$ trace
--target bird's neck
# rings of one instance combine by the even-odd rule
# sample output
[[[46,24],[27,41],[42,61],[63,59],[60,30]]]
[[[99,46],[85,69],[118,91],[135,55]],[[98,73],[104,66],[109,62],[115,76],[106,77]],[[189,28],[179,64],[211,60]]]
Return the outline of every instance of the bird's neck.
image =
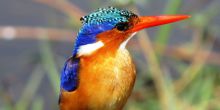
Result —
[[[117,51],[119,49],[125,49],[126,45],[128,41],[135,33],[128,33],[120,32],[117,30],[113,29],[99,34],[95,37],[95,42],[94,39],[92,41],[88,40],[92,36],[83,36],[83,38],[89,38],[87,39],[78,38],[77,40],[75,46],[74,52],[76,53],[78,57],[84,56],[89,57],[92,55],[94,56],[94,54],[97,55],[96,53],[100,53],[99,54],[104,56],[106,54],[110,54],[114,55]],[[92,42],[94,43],[82,44],[86,42]],[[81,41],[83,43],[77,42],[77,41]]]

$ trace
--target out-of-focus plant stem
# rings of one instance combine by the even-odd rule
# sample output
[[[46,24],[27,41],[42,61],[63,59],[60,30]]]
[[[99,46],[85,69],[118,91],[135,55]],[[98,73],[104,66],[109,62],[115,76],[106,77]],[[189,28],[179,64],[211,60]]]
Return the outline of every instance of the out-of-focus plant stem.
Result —
[[[148,68],[149,68],[153,79],[155,83],[158,95],[160,100],[161,106],[162,109],[163,107],[163,110],[171,110],[171,108],[175,108],[174,106],[170,106],[170,100],[171,102],[174,98],[175,97],[171,96],[172,90],[167,87],[167,82],[166,82],[162,72],[157,58],[155,53],[153,49],[150,41],[147,34],[143,31],[138,33],[138,40],[140,44],[142,50],[145,55],[145,58],[148,62]]]
[[[80,19],[80,17],[81,17],[85,14],[83,10],[76,5],[72,3],[68,0],[33,0],[36,2],[44,4],[56,9],[60,11],[61,12],[62,12],[68,16],[70,16],[68,17],[72,20],[76,20],[75,21]],[[78,22],[74,22],[75,27],[76,26],[78,26],[82,23]]]
[[[202,69],[206,62],[208,57],[211,53],[211,48],[212,48],[214,43],[213,42],[205,44],[202,40],[203,37],[208,37],[203,35],[205,28],[211,21],[213,17],[217,14],[214,10],[216,10],[219,8],[218,5],[214,4],[212,4],[212,7],[200,14],[195,15],[195,16],[192,22],[195,26],[193,37],[193,52],[194,56],[192,59],[192,64],[186,70],[181,78],[175,82],[175,88],[177,93],[181,93],[185,88],[192,80],[196,78],[196,77],[200,72],[198,71],[202,70]],[[207,50],[208,50],[207,52],[202,55],[201,56],[204,46],[206,51]],[[217,61],[219,60],[217,59],[216,59]]]
[[[198,110],[208,110],[209,109],[208,104],[210,103],[209,100],[212,96],[214,88],[214,78],[216,77],[210,76],[209,76],[205,79],[206,81],[203,86],[201,90],[202,93],[201,102],[198,106]]]
[[[38,98],[34,99],[32,107],[32,110],[43,110],[44,105],[44,101],[42,97],[36,97]]]
[[[83,14],[84,16],[84,13],[81,8],[80,8],[76,5],[72,3],[68,0],[33,0],[36,2],[44,4],[56,9],[71,17],[77,18],[79,19]]]
[[[141,48],[144,54],[146,61],[148,61],[148,67],[151,73],[153,79],[155,83],[157,91],[161,105],[161,109],[162,108],[165,110],[170,110],[169,101],[171,97],[169,93],[171,91],[167,90],[166,83],[166,82],[163,76],[163,73],[160,67],[160,64],[157,58],[151,42],[147,33],[143,31],[142,31],[137,34],[138,36],[138,40]],[[138,14],[138,11],[136,7],[134,7],[134,9]]]
[[[47,35],[45,32],[39,32],[40,34],[39,38],[40,37],[43,39],[41,40],[40,41],[40,45],[39,43],[41,55],[43,66],[44,64],[45,69],[47,72],[47,74],[51,82],[53,88],[55,92],[55,94],[59,94],[59,74],[56,67],[53,56],[48,40]]]
[[[161,104],[162,102],[162,107],[164,107],[164,105],[166,109],[166,98],[168,96],[165,96],[164,91],[165,89],[163,83],[164,85],[164,80],[162,75],[162,71],[161,70],[158,62],[156,56],[155,58],[155,53],[148,38],[144,38],[146,37],[146,34],[142,31],[137,34],[138,36],[138,40],[139,42],[145,57],[146,61],[148,61],[149,65],[149,67],[147,68],[149,68],[154,81],[156,85],[156,87],[160,100]]]
[[[24,89],[20,98],[17,102],[15,106],[15,110],[27,110],[27,109],[31,102],[31,100],[39,87],[39,86],[44,75],[42,69],[42,67],[41,69],[39,65],[38,65],[31,75],[29,79],[25,88]]]
[[[16,34],[10,39],[6,37],[8,36],[0,36],[0,39],[14,40],[15,39],[23,39],[27,40],[28,39],[41,40],[39,36],[39,30],[42,30],[47,33],[48,39],[52,41],[64,41],[68,42],[72,41],[74,35],[75,37],[76,33],[74,31],[66,29],[51,28],[39,27],[23,26],[0,26],[0,35],[4,35],[2,34],[5,33],[5,30],[9,29],[13,31]]]
[[[161,26],[157,34],[156,39],[156,44],[160,44],[162,48],[161,48],[159,52],[162,54],[166,46],[166,44],[167,44],[171,33],[172,27],[171,25],[164,25],[166,26]],[[180,8],[181,4],[181,1],[183,0],[169,0],[165,9],[164,14],[176,14]]]
[[[208,56],[209,56],[209,55],[211,51],[208,52],[202,56],[200,54],[203,49],[201,46],[201,43],[197,43],[200,41],[197,41],[196,45],[194,46],[196,46],[194,50],[194,56],[192,60],[192,64],[187,68],[183,74],[183,76],[178,80],[174,83],[175,85],[176,92],[178,93],[182,92],[189,83],[198,75],[200,70],[202,70],[203,65],[204,66]],[[209,50],[211,49],[213,44],[209,44],[204,47],[207,47],[205,48]],[[203,32],[195,32],[195,35],[198,36],[202,36],[201,33]]]

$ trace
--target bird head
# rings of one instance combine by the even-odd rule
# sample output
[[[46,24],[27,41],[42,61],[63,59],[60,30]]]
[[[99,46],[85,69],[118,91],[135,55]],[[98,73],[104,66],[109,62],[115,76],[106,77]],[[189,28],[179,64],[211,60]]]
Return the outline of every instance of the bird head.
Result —
[[[130,11],[120,9],[112,7],[107,7],[109,8],[100,8],[92,13],[83,17],[81,17],[82,24],[82,28],[80,29],[76,39],[75,46],[74,44],[73,56],[78,56],[76,57],[84,56],[88,56],[100,49],[107,51],[114,51],[121,48],[125,48],[127,41],[137,32],[143,29],[151,27],[165,24],[170,23],[188,18],[190,16],[184,15],[173,15],[151,16],[139,16],[135,14]]]

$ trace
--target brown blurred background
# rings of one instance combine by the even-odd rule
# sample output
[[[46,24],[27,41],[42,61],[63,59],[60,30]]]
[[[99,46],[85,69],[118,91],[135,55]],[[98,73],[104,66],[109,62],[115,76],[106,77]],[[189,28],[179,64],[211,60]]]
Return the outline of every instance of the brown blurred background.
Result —
[[[192,16],[190,19],[169,25],[149,29],[141,32],[129,42],[128,48],[134,59],[137,69],[137,78],[134,90],[124,110],[220,110],[220,38],[220,0],[1,0],[0,3],[0,110],[58,110],[59,80],[59,76],[64,62],[71,54],[75,37],[81,25],[79,18],[84,15],[100,7],[114,6],[130,10],[141,15],[179,14],[187,14]]]

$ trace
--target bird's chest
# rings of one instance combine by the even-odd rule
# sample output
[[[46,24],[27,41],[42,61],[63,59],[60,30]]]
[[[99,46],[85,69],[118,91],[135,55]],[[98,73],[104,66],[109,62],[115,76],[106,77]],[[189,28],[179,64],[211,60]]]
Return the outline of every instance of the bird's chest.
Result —
[[[86,60],[81,62],[80,77],[79,89],[80,93],[86,97],[89,105],[93,105],[95,109],[96,108],[105,108],[105,110],[111,109],[115,107],[122,107],[131,93],[134,84],[135,78],[135,69],[133,63],[127,50],[120,50],[113,56],[102,56],[102,58],[98,58],[91,60],[86,61]]]

